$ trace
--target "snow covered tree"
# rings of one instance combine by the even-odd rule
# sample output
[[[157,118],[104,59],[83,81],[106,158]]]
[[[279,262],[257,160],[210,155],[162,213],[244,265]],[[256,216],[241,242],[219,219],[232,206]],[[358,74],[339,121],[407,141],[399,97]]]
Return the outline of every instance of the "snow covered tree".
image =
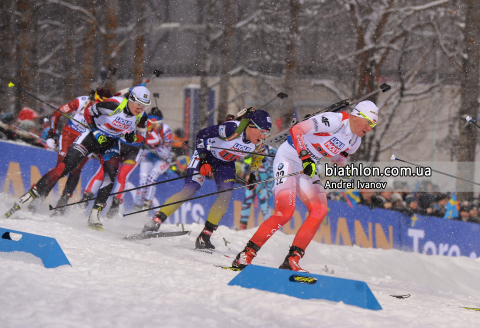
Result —
[[[458,164],[457,171],[457,175],[462,178],[468,180],[472,180],[475,175],[475,165],[477,132],[477,128],[472,124],[465,124],[465,116],[478,117],[479,97],[479,83],[480,51],[479,47],[480,33],[480,2],[473,0],[464,0],[466,9],[465,18],[465,23],[463,31],[463,37],[464,49],[462,59],[461,101],[459,114],[461,121],[459,120],[458,156],[457,157]],[[473,185],[464,181],[457,180],[458,200],[466,200],[473,197]]]
[[[353,80],[353,99],[358,98],[377,89],[382,82],[382,76],[386,76],[400,83],[395,83],[393,90],[385,97],[379,98],[379,93],[369,98],[382,108],[380,119],[382,123],[365,137],[359,150],[354,156],[356,160],[377,161],[381,153],[390,148],[396,143],[400,142],[413,133],[414,127],[392,142],[384,143],[386,134],[391,126],[392,120],[401,104],[424,96],[433,90],[433,86],[421,87],[421,85],[430,84],[427,75],[421,73],[435,52],[431,52],[435,47],[431,22],[438,9],[450,0],[421,1],[393,0],[337,0],[340,9],[345,9],[343,17],[348,17],[342,25],[344,29],[342,33],[346,36],[339,48],[334,64],[344,66],[343,74],[339,76],[342,81]],[[329,24],[338,24],[336,19]]]

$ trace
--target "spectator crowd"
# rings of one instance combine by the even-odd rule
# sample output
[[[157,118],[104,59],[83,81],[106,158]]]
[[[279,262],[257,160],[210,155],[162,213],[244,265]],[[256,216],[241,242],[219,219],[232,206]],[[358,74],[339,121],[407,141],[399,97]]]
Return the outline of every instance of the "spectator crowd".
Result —
[[[46,131],[48,131],[49,124],[48,115],[41,116],[31,108],[26,107],[21,110],[17,116],[11,113],[0,114],[0,140],[8,140],[26,143],[41,148],[48,148],[45,142],[46,135]]]
[[[478,214],[479,203],[478,199],[473,199],[459,203],[452,201],[452,195],[440,192],[439,187],[430,181],[423,181],[413,192],[406,183],[393,183],[393,186],[380,191],[367,189],[355,190],[355,195],[351,191],[331,191],[327,194],[329,199],[367,206],[372,209],[379,208],[401,212],[411,216],[418,214],[476,223],[480,223],[480,218]],[[26,143],[35,146],[48,149],[45,140],[49,125],[48,115],[41,116],[32,109],[27,107],[22,109],[16,118],[12,113],[0,114],[0,140],[9,140]],[[185,150],[183,131],[178,128],[175,133],[173,152],[176,156],[172,166],[173,171],[185,171],[188,163],[188,155]],[[249,164],[247,156],[247,162],[237,162],[237,176],[244,178]],[[452,206],[456,207],[455,211],[449,212]]]
[[[478,199],[472,199],[467,201],[457,202],[452,199],[453,195],[447,194],[440,192],[438,186],[429,181],[423,181],[415,191],[410,190],[406,184],[393,184],[395,187],[389,187],[378,192],[374,190],[366,189],[362,189],[355,192],[357,196],[353,202],[348,195],[352,192],[328,192],[328,199],[348,202],[367,206],[371,208],[379,208],[397,211],[411,216],[418,214],[463,221],[466,222],[480,223],[480,218],[478,214]],[[449,208],[453,208],[456,210],[449,212]]]

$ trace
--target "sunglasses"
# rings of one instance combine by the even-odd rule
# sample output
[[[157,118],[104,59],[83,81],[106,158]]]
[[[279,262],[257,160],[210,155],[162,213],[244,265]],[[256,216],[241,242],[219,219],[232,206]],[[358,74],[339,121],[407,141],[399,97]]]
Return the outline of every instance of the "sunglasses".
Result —
[[[158,125],[162,123],[164,121],[162,120],[156,120],[148,119],[148,123],[149,122],[154,125]]]
[[[148,103],[143,101],[137,97],[132,93],[131,93],[129,97],[129,101],[131,101],[141,106],[144,110],[149,107],[150,103],[149,101]]]
[[[365,115],[361,112],[359,110],[359,113],[362,117],[366,119],[370,122],[369,125],[370,127],[374,127],[378,124],[376,123],[371,119]]]
[[[270,136],[271,134],[271,132],[269,131],[264,130],[259,127],[254,121],[250,119],[250,123],[251,121],[257,129],[266,137]]]

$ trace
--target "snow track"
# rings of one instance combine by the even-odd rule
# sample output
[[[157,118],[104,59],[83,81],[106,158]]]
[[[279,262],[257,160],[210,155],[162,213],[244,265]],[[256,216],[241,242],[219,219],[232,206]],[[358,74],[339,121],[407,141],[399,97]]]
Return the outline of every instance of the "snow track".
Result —
[[[238,273],[214,267],[214,265],[231,265],[231,258],[192,251],[195,239],[203,227],[196,224],[184,226],[193,233],[184,236],[133,241],[121,240],[124,235],[139,232],[147,219],[144,215],[103,219],[105,231],[101,232],[87,229],[85,216],[69,213],[64,217],[50,218],[47,213],[33,215],[22,210],[11,219],[0,218],[0,227],[56,238],[72,265],[46,270],[38,258],[26,253],[0,253],[0,327],[268,327],[478,327],[480,312],[465,310],[461,306],[480,308],[480,261],[464,257],[457,258],[407,253],[395,250],[368,249],[311,243],[301,264],[312,273],[325,274],[325,264],[338,277],[366,281],[384,310],[371,311],[339,303],[317,300],[302,300],[283,295],[226,285]],[[244,247],[255,230],[235,231],[221,225],[211,239],[219,251],[234,256]],[[277,233],[262,249],[253,263],[276,267],[281,264],[293,239],[292,235]],[[4,196],[0,201],[0,211],[5,212],[14,201]],[[161,226],[163,231],[175,231],[181,228],[174,225]],[[390,294],[412,294],[409,299],[396,299]]]

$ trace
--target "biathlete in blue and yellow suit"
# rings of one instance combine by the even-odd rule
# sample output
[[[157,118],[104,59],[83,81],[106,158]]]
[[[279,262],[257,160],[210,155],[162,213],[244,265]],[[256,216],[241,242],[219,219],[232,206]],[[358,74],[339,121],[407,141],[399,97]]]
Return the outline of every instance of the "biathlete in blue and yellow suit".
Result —
[[[185,183],[181,191],[168,198],[164,203],[167,204],[192,198],[203,184],[205,176],[213,177],[217,186],[217,192],[233,188],[236,178],[235,161],[247,155],[247,152],[263,153],[266,147],[262,142],[270,133],[272,124],[269,114],[263,110],[256,110],[240,121],[229,121],[200,130],[196,137],[196,150],[193,154],[186,175],[199,174],[186,178]],[[212,249],[216,248],[210,243],[210,238],[226,211],[232,195],[232,190],[224,193],[219,193],[209,212],[204,228],[196,240],[195,247],[203,249]],[[161,224],[183,204],[179,203],[174,205],[163,207],[157,211],[151,221],[144,226],[143,232],[152,231],[158,231]],[[258,173],[264,155],[254,155],[251,167],[251,172],[248,179],[248,183],[258,182]],[[228,149],[222,150],[213,148],[207,149],[208,145],[215,147]]]

